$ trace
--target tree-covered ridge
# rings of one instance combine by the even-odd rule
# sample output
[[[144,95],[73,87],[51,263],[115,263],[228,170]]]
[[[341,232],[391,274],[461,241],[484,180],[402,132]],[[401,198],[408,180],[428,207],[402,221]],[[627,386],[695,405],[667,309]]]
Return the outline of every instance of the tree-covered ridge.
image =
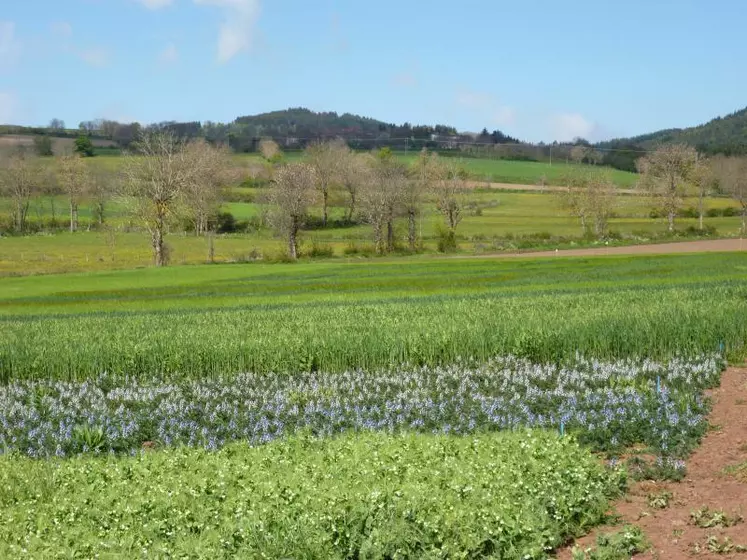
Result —
[[[679,143],[684,143],[694,147],[702,153],[713,154],[719,153],[729,155],[747,153],[747,108],[722,116],[717,117],[708,122],[698,126],[681,129],[667,129],[626,139],[617,139],[600,143],[599,148],[616,148],[633,145],[645,150],[662,144]]]

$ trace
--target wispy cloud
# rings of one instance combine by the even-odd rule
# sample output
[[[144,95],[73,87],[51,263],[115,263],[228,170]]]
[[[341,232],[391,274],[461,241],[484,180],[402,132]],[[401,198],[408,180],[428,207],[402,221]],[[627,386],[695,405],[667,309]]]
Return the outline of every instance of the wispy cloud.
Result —
[[[58,21],[60,22],[55,22],[50,25],[51,30],[54,35],[63,38],[68,38],[72,37],[73,33],[73,29],[71,24],[63,21]]]
[[[577,113],[560,113],[552,116],[550,122],[551,131],[554,139],[560,141],[570,141],[575,138],[580,137],[589,140],[593,139],[598,128],[596,124]]]
[[[21,46],[16,37],[15,30],[15,23],[8,21],[0,21],[0,68],[12,66],[15,62],[21,51]]]
[[[159,54],[158,58],[158,62],[162,65],[168,65],[173,64],[177,62],[179,58],[179,53],[175,45],[172,43],[163,49]]]
[[[255,27],[260,11],[260,0],[193,0],[198,5],[212,6],[222,9],[224,13],[224,20],[220,28],[218,40],[217,57],[218,62],[222,64],[227,62],[240,53],[246,51],[251,47],[255,32]]]
[[[499,100],[492,94],[486,92],[469,90],[465,89],[458,92],[456,96],[456,104],[463,110],[471,111],[476,117],[483,119],[486,125],[497,126],[507,126],[511,125],[515,122],[516,114],[514,109],[509,106],[501,104]]]
[[[147,8],[151,10],[157,10],[168,6],[173,4],[174,0],[136,0]]]
[[[99,68],[107,66],[109,59],[108,51],[101,47],[89,47],[91,48],[80,49],[74,51],[84,62],[91,66]]]
[[[16,122],[18,118],[19,106],[19,102],[17,96],[13,93],[0,91],[0,124],[17,124]]]
[[[417,87],[418,83],[418,79],[414,72],[409,71],[405,71],[394,75],[392,79],[392,83],[396,86],[404,88],[412,88]]]

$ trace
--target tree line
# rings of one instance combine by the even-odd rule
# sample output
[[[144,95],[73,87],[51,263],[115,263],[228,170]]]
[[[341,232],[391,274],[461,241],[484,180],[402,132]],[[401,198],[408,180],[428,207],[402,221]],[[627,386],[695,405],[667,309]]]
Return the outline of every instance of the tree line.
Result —
[[[197,235],[212,241],[228,188],[247,178],[247,169],[233,161],[229,147],[211,144],[203,139],[185,139],[169,131],[145,131],[126,154],[119,173],[92,166],[80,151],[57,157],[53,166],[45,165],[30,151],[18,150],[0,159],[0,196],[8,197],[13,231],[25,233],[31,199],[50,192],[50,184],[67,198],[70,232],[79,230],[78,208],[83,200],[91,201],[95,222],[104,225],[110,200],[116,198],[149,235],[155,264],[161,266],[169,263],[167,236],[175,223],[187,224]],[[394,224],[398,219],[407,222],[406,249],[415,252],[423,245],[417,225],[427,203],[434,203],[443,220],[437,232],[439,251],[456,250],[457,229],[464,215],[468,188],[465,172],[449,159],[423,148],[413,163],[405,164],[387,147],[368,152],[354,152],[343,139],[310,143],[299,162],[286,162],[279,144],[267,138],[259,146],[269,183],[262,198],[268,222],[285,241],[289,258],[298,258],[300,231],[310,226],[309,211],[314,204],[321,207],[321,227],[330,227],[329,207],[332,196],[344,199],[344,223],[368,223],[376,253],[386,254],[399,248]],[[640,186],[651,194],[656,214],[666,219],[671,232],[688,196],[697,198],[699,226],[702,230],[706,196],[718,191],[734,198],[741,205],[742,231],[747,232],[747,158],[728,156],[705,157],[689,146],[667,144],[639,159]],[[615,213],[618,190],[603,169],[593,166],[572,167],[560,196],[564,208],[580,222],[583,235],[604,238],[608,233],[609,220]],[[591,147],[575,150],[574,160],[582,163],[596,157]]]

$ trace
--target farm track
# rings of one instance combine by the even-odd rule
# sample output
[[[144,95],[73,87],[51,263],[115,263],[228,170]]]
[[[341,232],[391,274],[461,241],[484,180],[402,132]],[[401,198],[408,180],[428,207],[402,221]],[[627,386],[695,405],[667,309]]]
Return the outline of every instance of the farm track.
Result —
[[[468,181],[467,184],[470,188],[487,188],[497,190],[517,191],[543,193],[562,192],[567,190],[567,187],[546,185],[547,186],[523,184],[504,183],[481,181]],[[632,189],[617,189],[617,194],[632,195],[642,195],[649,194],[643,191]]]
[[[747,251],[747,239],[718,239],[716,240],[706,240],[677,242],[654,244],[645,244],[624,246],[570,249],[519,252],[513,253],[493,253],[478,255],[463,255],[450,258],[517,258],[567,257],[603,256],[624,255],[646,255],[690,253],[729,252]]]
[[[691,512],[706,506],[713,510],[721,510],[728,515],[747,515],[747,484],[725,473],[725,468],[747,461],[747,368],[731,368],[723,373],[720,387],[709,392],[714,404],[709,420],[712,428],[696,451],[687,461],[687,474],[682,482],[659,482],[645,481],[634,483],[628,493],[615,504],[614,512],[620,515],[622,523],[639,525],[652,545],[647,552],[635,557],[668,560],[696,557],[740,557],[744,554],[717,554],[707,551],[706,540],[712,535],[718,537],[721,542],[728,536],[736,545],[747,545],[747,525],[744,521],[728,528],[700,528],[689,523]],[[671,491],[672,497],[666,509],[654,509],[648,505],[648,495]],[[576,543],[581,549],[594,544],[596,533],[618,531],[620,526],[599,528]],[[567,560],[571,558],[570,549],[563,549],[557,559]],[[696,553],[698,544],[702,552]]]

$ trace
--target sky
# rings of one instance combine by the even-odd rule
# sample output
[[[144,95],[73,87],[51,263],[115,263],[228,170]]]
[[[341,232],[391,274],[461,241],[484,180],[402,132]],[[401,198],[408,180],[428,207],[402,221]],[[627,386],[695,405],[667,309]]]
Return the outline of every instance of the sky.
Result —
[[[76,128],[80,121],[101,118],[148,123],[168,120],[229,122],[240,116],[300,106],[319,111],[350,112],[394,123],[447,124],[464,131],[499,130],[526,141],[570,140],[578,135],[593,141],[697,124],[747,106],[747,48],[743,28],[747,15],[745,0],[629,0],[623,3],[594,0],[224,0],[0,0],[0,123],[45,125],[55,117]]]

